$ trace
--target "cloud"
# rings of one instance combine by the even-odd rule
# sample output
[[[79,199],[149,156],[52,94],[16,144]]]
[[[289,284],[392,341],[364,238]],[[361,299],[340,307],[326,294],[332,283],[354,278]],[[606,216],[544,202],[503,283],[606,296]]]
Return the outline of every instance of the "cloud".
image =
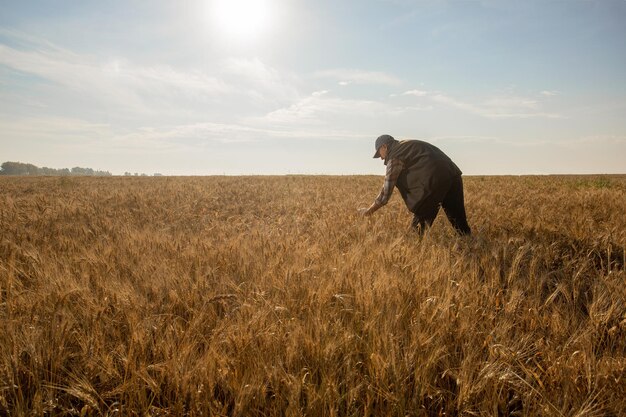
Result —
[[[95,139],[108,137],[111,132],[111,128],[108,124],[94,123],[76,118],[54,117],[25,117],[21,118],[0,118],[0,125],[4,138],[9,138],[12,140],[22,140],[32,138],[36,140],[47,140],[59,138],[72,143],[83,142],[88,138]]]
[[[315,72],[313,77],[320,78],[329,78],[338,80],[338,84],[343,86],[351,84],[363,84],[386,85],[399,85],[403,82],[394,76],[381,72],[357,70],[355,69],[332,69]]]
[[[543,92],[542,90],[540,94],[547,97],[556,96],[559,94],[557,93],[559,92],[555,91],[544,90]]]
[[[351,123],[333,123],[328,119],[349,115],[360,118],[384,109],[383,105],[370,101],[341,99],[331,96],[329,90],[318,90],[303,98],[296,88],[301,82],[295,75],[275,69],[259,59],[232,58],[216,62],[209,73],[192,70],[182,70],[167,66],[139,65],[121,57],[102,57],[72,52],[35,37],[1,30],[5,38],[12,37],[10,44],[0,39],[0,64],[9,68],[0,78],[10,82],[16,74],[30,74],[29,83],[22,86],[22,108],[26,105],[29,94],[42,100],[39,110],[32,109],[32,117],[19,117],[10,106],[0,107],[0,126],[5,141],[27,141],[32,144],[40,143],[55,144],[83,149],[83,144],[106,153],[117,149],[138,152],[143,149],[174,151],[202,147],[215,142],[260,141],[271,139],[321,138],[331,140],[363,137],[348,127]],[[361,75],[357,79],[381,79],[380,75]],[[98,105],[101,113],[90,112]],[[105,124],[93,121],[107,120]]]
[[[185,124],[159,128],[149,127],[137,129],[114,137],[112,143],[117,147],[140,149],[157,149],[193,151],[206,148],[217,143],[241,143],[264,142],[270,140],[304,140],[309,139],[334,141],[335,140],[350,140],[368,138],[372,135],[355,133],[354,131],[341,129],[333,127],[321,127],[313,130],[309,127],[270,125],[261,123],[257,120],[246,120],[239,123],[203,123]]]
[[[113,116],[125,120],[145,120],[149,117],[162,119],[165,113],[171,119],[175,118],[184,119],[206,117],[207,112],[213,115],[226,115],[236,109],[238,113],[261,111],[284,106],[300,97],[295,87],[299,81],[294,75],[276,70],[258,59],[238,59],[232,58],[217,62],[208,71],[192,68],[177,68],[167,65],[143,65],[121,57],[103,57],[95,55],[76,53],[32,36],[12,32],[0,31],[10,41],[0,40],[0,65],[7,68],[0,80],[20,74],[35,76],[22,86],[43,99],[43,105],[49,104],[68,113],[80,113],[82,117],[91,112],[92,117],[98,117],[104,112],[109,120]],[[89,103],[81,106],[76,103]]]
[[[596,145],[601,144],[626,146],[626,135],[614,135],[607,134],[603,135],[595,135],[585,136],[573,141],[567,141],[568,144],[575,143],[580,143],[586,145]]]
[[[220,77],[233,86],[232,91],[239,95],[243,95],[262,103],[269,103],[275,105],[281,105],[298,97],[298,92],[294,86],[298,84],[298,79],[296,76],[286,72],[281,72],[266,64],[258,58],[253,59],[241,58],[229,58],[218,64]]]
[[[560,114],[541,111],[541,103],[535,98],[524,97],[513,95],[505,95],[493,96],[481,99],[475,102],[462,100],[444,93],[435,91],[416,90],[408,90],[400,95],[405,96],[413,96],[434,103],[457,109],[486,118],[498,119],[503,118],[516,118],[520,119],[531,118],[562,118]]]
[[[441,136],[432,136],[424,138],[414,138],[417,139],[425,140],[432,143],[445,142],[459,143],[482,144],[507,143],[501,138],[492,136],[476,135],[445,135]]]
[[[415,90],[410,90],[403,93],[401,94],[404,95],[409,95],[419,97],[423,97],[428,95],[429,93],[426,91],[425,91],[414,89]]]
[[[255,120],[274,124],[285,125],[301,124],[316,125],[329,124],[334,121],[339,122],[339,119],[359,118],[363,119],[386,113],[390,113],[394,110],[384,104],[376,101],[347,99],[331,96],[327,90],[315,92],[309,96],[302,98],[290,105],[271,112],[261,118]]]
[[[33,75],[98,102],[117,105],[124,108],[132,108],[136,110],[144,110],[150,106],[149,98],[157,96],[183,95],[188,97],[211,96],[228,92],[230,87],[218,79],[198,72],[182,72],[166,66],[140,67],[122,60],[112,60],[101,62],[93,56],[81,55],[59,48],[42,45],[35,49],[26,51],[0,44],[0,64],[19,72]]]

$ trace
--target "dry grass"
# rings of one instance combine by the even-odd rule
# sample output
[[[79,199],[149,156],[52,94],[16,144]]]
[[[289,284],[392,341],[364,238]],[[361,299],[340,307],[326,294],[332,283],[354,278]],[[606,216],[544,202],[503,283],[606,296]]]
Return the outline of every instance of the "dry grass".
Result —
[[[397,192],[389,205],[368,220],[355,216],[355,208],[369,204],[381,185],[381,177],[50,178],[0,178],[0,415],[295,415],[494,416],[619,416],[626,410],[626,294],[624,265],[626,238],[626,176],[607,177],[470,177],[465,179],[468,216],[475,235],[458,239],[442,216],[421,241],[409,228],[410,219]]]

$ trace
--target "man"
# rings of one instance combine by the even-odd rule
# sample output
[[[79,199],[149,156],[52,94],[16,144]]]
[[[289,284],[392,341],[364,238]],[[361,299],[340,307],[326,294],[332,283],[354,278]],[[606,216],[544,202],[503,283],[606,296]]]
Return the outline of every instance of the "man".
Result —
[[[374,158],[382,158],[386,167],[386,176],[381,192],[369,208],[363,208],[359,210],[362,215],[369,216],[387,203],[395,187],[397,187],[408,208],[414,215],[412,226],[421,233],[432,224],[438,213],[440,205],[443,208],[451,224],[460,235],[468,235],[472,232],[467,222],[464,204],[462,173],[452,160],[439,149],[431,144],[417,140],[408,140],[398,141],[389,135],[382,135],[376,139],[375,144],[376,151]]]

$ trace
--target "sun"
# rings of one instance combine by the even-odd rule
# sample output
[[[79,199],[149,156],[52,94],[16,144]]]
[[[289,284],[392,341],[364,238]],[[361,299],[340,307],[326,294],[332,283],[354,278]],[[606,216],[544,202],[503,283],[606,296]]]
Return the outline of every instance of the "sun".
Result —
[[[267,0],[215,0],[213,7],[213,21],[220,34],[230,39],[237,40],[253,40],[262,35],[269,29],[271,21],[271,3]]]

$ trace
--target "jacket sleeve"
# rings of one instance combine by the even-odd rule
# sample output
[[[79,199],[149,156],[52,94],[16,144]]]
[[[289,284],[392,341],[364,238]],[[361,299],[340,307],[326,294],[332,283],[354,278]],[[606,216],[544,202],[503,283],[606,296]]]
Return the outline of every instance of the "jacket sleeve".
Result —
[[[400,174],[404,168],[404,162],[400,159],[390,159],[387,165],[385,180],[382,188],[379,194],[375,199],[374,203],[378,208],[383,206],[387,204],[392,194],[397,180]]]

